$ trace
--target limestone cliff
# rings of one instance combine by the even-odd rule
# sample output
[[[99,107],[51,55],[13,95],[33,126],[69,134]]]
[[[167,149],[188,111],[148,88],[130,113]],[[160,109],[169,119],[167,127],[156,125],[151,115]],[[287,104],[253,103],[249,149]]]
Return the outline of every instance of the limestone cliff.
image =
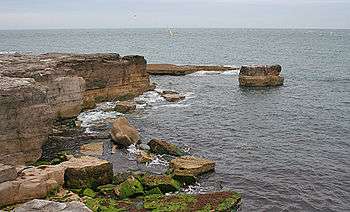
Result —
[[[85,102],[110,100],[138,95],[150,89],[151,87],[148,73],[146,71],[146,60],[141,56],[129,56],[121,57],[117,54],[72,54],[50,53],[39,55],[0,54],[0,117],[0,144],[2,148],[0,152],[0,162],[14,164],[21,164],[36,161],[41,155],[41,146],[47,139],[52,127],[52,121],[56,118],[74,118],[81,112]]]

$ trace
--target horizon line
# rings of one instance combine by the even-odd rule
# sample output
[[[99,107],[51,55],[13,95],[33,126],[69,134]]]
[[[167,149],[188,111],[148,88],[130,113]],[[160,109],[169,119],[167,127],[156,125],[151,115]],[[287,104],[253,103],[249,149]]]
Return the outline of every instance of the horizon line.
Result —
[[[298,30],[350,30],[350,28],[346,28],[320,27],[94,27],[96,28],[90,27],[79,27],[75,28],[67,27],[59,27],[55,28],[7,28],[1,29],[0,27],[0,31],[10,31],[31,30],[106,30],[127,29],[265,29],[276,30],[280,29],[285,30],[293,30],[291,29]]]

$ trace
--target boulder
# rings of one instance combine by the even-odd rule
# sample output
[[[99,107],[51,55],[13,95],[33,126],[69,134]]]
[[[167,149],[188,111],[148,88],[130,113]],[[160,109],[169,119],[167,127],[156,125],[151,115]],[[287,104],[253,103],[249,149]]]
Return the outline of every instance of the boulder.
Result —
[[[192,156],[182,156],[184,157],[179,157],[172,160],[171,160],[170,164],[170,168],[173,170],[173,174],[176,176],[196,176],[215,170],[215,162],[210,160],[196,157]]]
[[[144,194],[142,185],[137,179],[132,176],[130,176],[127,180],[120,184],[114,189],[114,193],[120,198],[122,199],[126,198],[139,196]]]
[[[170,143],[165,140],[161,139],[153,139],[148,142],[148,146],[150,146],[150,149],[152,153],[159,154],[165,154],[175,156],[182,156],[186,153],[184,151],[179,148],[175,145]]]
[[[164,176],[160,175],[145,175],[144,177],[143,175],[141,182],[143,185],[145,189],[150,190],[157,188],[163,193],[174,192],[179,190],[181,186],[179,182],[173,179],[169,176],[165,175]]]
[[[21,203],[30,200],[38,198],[46,198],[47,194],[56,189],[60,187],[64,184],[64,167],[59,165],[55,166],[42,166],[24,169],[20,175],[14,180],[0,183],[0,207],[17,203]]]
[[[280,73],[282,69],[280,65],[256,65],[252,66],[242,66],[240,70],[239,78],[239,82],[240,86],[249,87],[255,87],[274,86],[278,86],[283,85],[284,79],[280,74]]]
[[[136,106],[135,102],[131,101],[121,101],[117,102],[117,103],[114,109],[114,110],[121,113],[129,113],[135,110],[136,110]]]
[[[113,168],[111,163],[107,161],[92,157],[88,156],[84,156],[79,158],[73,158],[68,161],[62,163],[61,166],[65,167],[65,172],[64,177],[65,183],[65,187],[74,189],[87,188],[96,188],[101,185],[110,184],[113,180]]]
[[[2,183],[8,181],[15,180],[17,177],[17,172],[15,167],[10,165],[5,165],[0,163],[0,183]]]
[[[142,150],[140,150],[139,152],[138,150],[137,157],[138,158],[136,158],[138,162],[143,163],[152,162],[150,161],[154,160],[154,155],[150,155],[152,154],[146,152]]]
[[[28,202],[16,208],[12,211],[17,212],[44,212],[42,211],[51,212],[71,212],[75,211],[80,212],[92,212],[89,208],[84,205],[83,203],[75,201],[71,202],[62,203],[45,200],[34,199],[34,200]]]
[[[0,144],[1,148],[0,155],[0,163],[14,165],[21,165],[34,162],[41,157],[42,150],[41,148],[43,143],[48,140],[48,135],[51,133],[54,114],[50,105],[48,104],[46,92],[46,87],[40,85],[30,78],[18,78],[0,77]]]
[[[116,145],[123,147],[127,147],[133,144],[135,144],[140,140],[140,136],[139,133],[136,128],[135,128],[129,124],[128,120],[124,117],[120,117],[112,124],[111,135],[112,139]]]

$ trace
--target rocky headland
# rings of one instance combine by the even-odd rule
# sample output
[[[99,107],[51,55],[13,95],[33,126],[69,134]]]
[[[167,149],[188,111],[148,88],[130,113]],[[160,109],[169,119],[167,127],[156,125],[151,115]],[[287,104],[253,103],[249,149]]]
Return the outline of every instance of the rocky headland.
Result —
[[[221,72],[223,72],[231,70],[238,70],[238,68],[229,66],[225,66],[205,65],[184,65],[164,64],[148,64],[147,67],[147,72],[152,75],[171,75],[178,76],[185,75],[193,73],[200,71]]]

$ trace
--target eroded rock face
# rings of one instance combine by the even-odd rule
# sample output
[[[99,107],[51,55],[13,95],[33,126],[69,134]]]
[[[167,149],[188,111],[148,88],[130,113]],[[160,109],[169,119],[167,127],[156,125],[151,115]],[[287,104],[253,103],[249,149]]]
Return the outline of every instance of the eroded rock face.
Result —
[[[44,200],[35,199],[22,205],[14,209],[14,212],[41,212],[43,211],[52,212],[56,211],[61,212],[71,212],[75,211],[80,212],[92,212],[89,208],[84,205],[83,203],[75,201],[72,202],[62,203],[45,200]]]
[[[48,138],[48,136],[51,131],[54,114],[46,98],[46,89],[34,81],[34,79],[26,78],[18,78],[0,77],[0,132],[0,144],[1,148],[0,155],[0,162],[6,164],[23,164],[33,162],[40,158],[41,154],[41,146]]]
[[[133,144],[136,144],[140,139],[140,137],[139,133],[136,128],[135,128],[129,124],[128,120],[124,117],[120,117],[116,120],[115,120],[113,124],[112,123],[111,135],[113,142],[122,147],[127,147]]]
[[[242,66],[240,70],[239,79],[240,86],[249,87],[257,87],[274,86],[278,86],[283,85],[284,79],[280,74],[280,73],[282,69],[280,65],[256,65],[254,66]]]
[[[64,118],[69,118],[77,116],[83,106],[90,107],[96,102],[121,98],[129,98],[143,93],[153,87],[150,83],[149,76],[146,70],[146,60],[141,56],[129,56],[121,57],[117,54],[112,53],[100,54],[68,54],[51,53],[39,55],[12,55],[10,54],[0,55],[0,76],[16,77],[21,78],[32,78],[36,81],[48,87],[48,97],[49,101],[56,113]]]
[[[174,175],[181,176],[197,176],[204,173],[212,171],[214,171],[215,167],[215,162],[207,159],[199,158],[192,156],[182,156],[184,157],[179,157],[170,161],[170,168],[173,169]]]

